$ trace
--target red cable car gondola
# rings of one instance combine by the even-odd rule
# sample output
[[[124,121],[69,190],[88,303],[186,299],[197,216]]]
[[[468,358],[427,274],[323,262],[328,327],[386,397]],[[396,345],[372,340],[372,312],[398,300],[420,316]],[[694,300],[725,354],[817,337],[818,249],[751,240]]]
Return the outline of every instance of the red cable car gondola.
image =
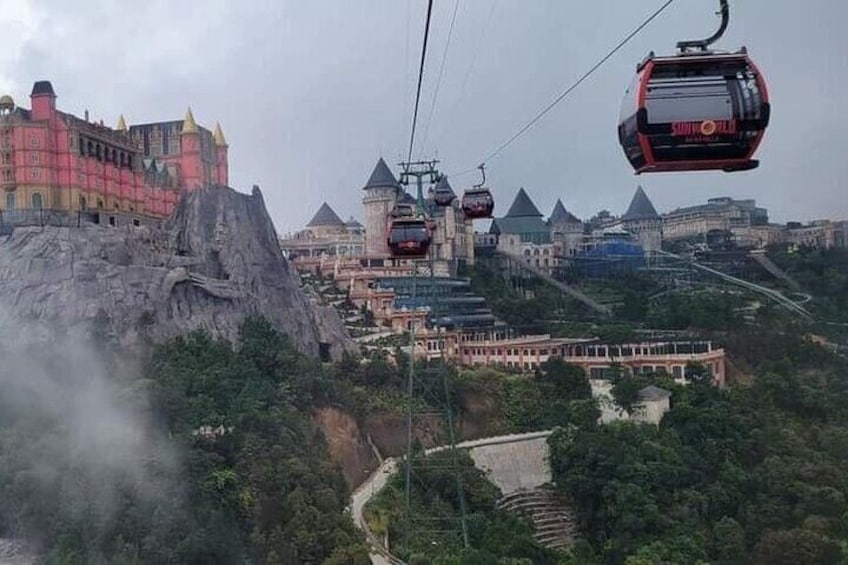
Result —
[[[679,55],[657,58],[652,54],[637,67],[637,74],[625,96],[618,130],[619,142],[636,173],[653,172],[711,170],[738,171],[756,168],[759,163],[753,157],[769,122],[770,112],[766,83],[744,48],[737,53],[719,53],[707,51],[707,47],[723,34],[729,20],[728,0],[720,0],[722,21],[720,28],[710,39],[678,42]]]
[[[404,217],[402,218],[395,218],[390,221],[387,240],[392,256],[399,257],[422,257],[426,255],[431,243],[431,230],[425,218]]]
[[[494,201],[491,193],[489,189],[484,187],[485,181],[485,172],[484,165],[480,164],[479,168],[483,175],[483,179],[481,183],[468,190],[464,191],[461,203],[462,210],[466,218],[473,219],[486,218],[490,218],[494,210]]]
[[[456,196],[447,180],[447,175],[442,175],[434,187],[432,195],[434,203],[440,207],[445,207],[450,206]]]

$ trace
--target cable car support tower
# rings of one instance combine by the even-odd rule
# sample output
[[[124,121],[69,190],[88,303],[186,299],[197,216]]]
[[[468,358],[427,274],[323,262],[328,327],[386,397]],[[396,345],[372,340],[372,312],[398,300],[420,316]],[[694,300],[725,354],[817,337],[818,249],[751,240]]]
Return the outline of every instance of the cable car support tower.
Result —
[[[439,350],[439,359],[435,367],[428,361],[423,368],[417,370],[415,360],[415,338],[418,325],[414,317],[410,328],[409,351],[406,398],[406,456],[404,464],[405,480],[404,502],[405,506],[405,547],[409,547],[410,540],[417,538],[426,539],[430,536],[460,535],[463,548],[469,546],[465,498],[457,452],[454,408],[451,403],[451,375],[445,359],[446,339],[443,335],[440,322],[439,295],[434,265],[434,248],[431,246],[426,258],[410,259],[413,266],[411,300],[414,309],[417,305],[419,274],[424,274],[429,277],[429,291],[423,294],[430,308],[430,320],[436,331],[436,343]],[[412,483],[423,480],[421,474],[427,470],[448,471],[454,475],[459,510],[458,525],[446,529],[443,518],[429,518],[416,511],[416,502],[412,496]],[[435,185],[442,176],[436,168],[438,159],[400,162],[401,172],[399,181],[402,186],[408,186],[414,182],[416,189],[415,215],[430,221],[424,195],[424,183]],[[432,457],[429,461],[415,434],[416,429],[427,429],[434,420],[441,417],[445,437],[436,438],[435,444],[445,445],[450,453],[449,464],[441,467]]]

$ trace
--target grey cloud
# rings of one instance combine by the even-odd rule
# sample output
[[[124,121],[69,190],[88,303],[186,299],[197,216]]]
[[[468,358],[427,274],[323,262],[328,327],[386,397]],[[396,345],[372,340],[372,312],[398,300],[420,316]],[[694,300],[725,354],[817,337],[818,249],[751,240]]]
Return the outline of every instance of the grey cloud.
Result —
[[[281,233],[302,226],[325,199],[343,216],[360,214],[360,188],[379,154],[394,162],[405,153],[425,3],[384,0],[301,2],[154,2],[36,3],[45,18],[10,75],[22,89],[41,78],[52,78],[63,108],[80,114],[85,107],[111,124],[123,112],[131,122],[179,118],[190,103],[202,124],[222,123],[230,143],[231,184],[242,190],[256,182],[263,187],[271,213]],[[732,175],[713,173],[634,177],[616,143],[615,130],[621,97],[637,62],[650,50],[669,52],[677,39],[707,35],[717,23],[713,0],[676,3],[559,107],[490,164],[490,182],[503,212],[519,186],[524,186],[546,213],[560,196],[572,211],[585,217],[604,207],[621,213],[637,183],[643,184],[660,211],[718,196],[754,197],[779,220],[848,216],[848,203],[842,181],[848,172],[841,142],[847,119],[842,104],[848,76],[844,22],[848,20],[848,4],[840,0],[797,1],[733,0],[731,25],[720,46],[731,49],[745,43],[769,80],[774,106],[773,122],[761,149],[761,169]],[[601,0],[590,2],[483,0],[461,3],[426,147],[427,156],[436,152],[448,173],[475,165],[659,5],[661,1]],[[436,1],[422,104],[422,121],[428,114],[453,2]],[[475,180],[472,175],[451,181],[458,190]]]

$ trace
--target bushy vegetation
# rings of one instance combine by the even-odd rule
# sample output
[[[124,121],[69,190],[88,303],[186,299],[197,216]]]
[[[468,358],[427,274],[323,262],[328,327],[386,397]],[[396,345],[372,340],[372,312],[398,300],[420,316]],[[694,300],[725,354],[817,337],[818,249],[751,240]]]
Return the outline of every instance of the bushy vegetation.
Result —
[[[473,464],[466,453],[457,453],[460,479],[468,518],[469,548],[463,548],[459,519],[461,506],[450,452],[441,452],[425,457],[419,451],[413,461],[410,506],[414,511],[414,519],[407,522],[404,468],[390,480],[387,486],[367,507],[367,519],[378,536],[387,534],[392,552],[412,563],[443,565],[472,563],[501,564],[533,563],[537,564],[578,563],[571,554],[553,552],[538,545],[532,537],[532,526],[510,514],[497,510],[495,504],[501,494]],[[600,413],[597,403],[591,396],[591,388],[584,371],[557,359],[544,363],[536,375],[517,375],[490,368],[463,371],[456,378],[456,395],[482,395],[497,405],[498,433],[536,431],[559,426],[573,428],[595,428]]]
[[[337,385],[323,373],[319,363],[296,353],[286,338],[259,319],[244,323],[241,340],[234,345],[197,332],[158,348],[141,378],[103,381],[101,387],[116,387],[107,395],[84,396],[96,399],[72,419],[61,410],[25,411],[23,395],[0,414],[0,536],[22,536],[38,544],[48,563],[72,565],[108,563],[126,564],[299,563],[368,563],[366,547],[343,510],[347,501],[347,488],[339,471],[330,464],[324,443],[309,425],[308,408],[327,401]],[[66,440],[69,427],[84,421],[93,434],[74,439],[81,447],[65,457],[38,457],[47,445]],[[125,453],[121,443],[148,434],[151,438],[144,453]],[[123,419],[119,413],[106,420],[109,411],[145,412],[150,418]],[[64,364],[58,359],[48,371],[61,376]],[[63,407],[62,399],[49,396],[50,402]],[[131,424],[153,422],[135,429]]]
[[[586,539],[593,545],[597,563],[651,564],[656,563],[746,563],[781,564],[845,562],[848,537],[848,431],[848,362],[800,338],[761,331],[757,339],[743,340],[749,349],[737,353],[751,364],[757,376],[751,386],[721,390],[701,381],[674,389],[673,407],[659,426],[618,423],[556,434],[551,440],[553,472],[558,486],[574,500]]]
[[[835,248],[827,250],[819,250],[803,249],[794,253],[776,250],[768,255],[792,277],[798,282],[802,290],[813,295],[814,299],[808,306],[826,320],[848,323],[848,263],[848,250]]]
[[[495,508],[500,491],[486,479],[483,472],[476,468],[467,452],[456,453],[464,501],[459,500],[451,452],[440,452],[424,458],[419,452],[413,459],[413,481],[410,496],[413,513],[407,517],[405,501],[405,467],[392,477],[384,489],[366,509],[366,517],[375,533],[381,537],[387,535],[392,553],[400,558],[419,565],[447,565],[471,563],[489,564],[540,563],[557,563],[557,554],[540,546],[532,538],[533,529],[529,524],[511,514]],[[460,520],[462,503],[466,511],[469,548],[464,548]]]

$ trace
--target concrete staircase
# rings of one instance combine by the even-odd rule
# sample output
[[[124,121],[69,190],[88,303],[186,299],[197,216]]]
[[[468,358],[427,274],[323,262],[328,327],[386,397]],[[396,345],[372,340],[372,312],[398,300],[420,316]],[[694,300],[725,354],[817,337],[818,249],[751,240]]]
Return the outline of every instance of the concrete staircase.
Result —
[[[518,490],[504,496],[497,503],[498,508],[512,512],[528,518],[532,521],[535,528],[534,538],[543,546],[553,549],[561,549],[570,546],[577,535],[577,527],[576,518],[573,511],[558,494],[551,485],[544,485],[537,488]]]

